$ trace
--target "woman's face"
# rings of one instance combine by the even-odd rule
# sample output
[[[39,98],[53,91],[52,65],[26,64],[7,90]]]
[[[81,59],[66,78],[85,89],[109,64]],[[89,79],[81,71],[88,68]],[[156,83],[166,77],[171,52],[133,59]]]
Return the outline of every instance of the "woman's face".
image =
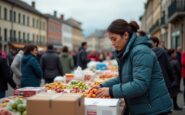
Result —
[[[38,53],[37,48],[34,48],[32,52],[31,50],[31,54],[35,56],[37,56],[37,51]]]
[[[129,36],[128,32],[125,32],[125,34],[121,36],[122,35],[111,33],[112,32],[108,32],[109,39],[111,40],[113,46],[117,51],[121,51],[126,45],[128,41],[129,37]]]

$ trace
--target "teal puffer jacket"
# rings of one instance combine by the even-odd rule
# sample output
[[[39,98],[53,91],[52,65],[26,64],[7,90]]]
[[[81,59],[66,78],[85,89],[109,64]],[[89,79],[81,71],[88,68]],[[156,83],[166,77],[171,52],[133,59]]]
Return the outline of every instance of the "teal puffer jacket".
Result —
[[[117,58],[118,63],[122,70],[121,73],[118,78],[112,79],[102,84],[103,87],[110,87],[110,89],[114,98],[125,98],[128,107],[131,114],[132,115],[155,115],[161,113],[170,111],[172,108],[172,102],[170,97],[166,86],[164,80],[159,63],[154,53],[150,48],[151,44],[151,43],[147,36],[138,38],[135,33],[134,33],[130,39],[123,54],[119,59]]]

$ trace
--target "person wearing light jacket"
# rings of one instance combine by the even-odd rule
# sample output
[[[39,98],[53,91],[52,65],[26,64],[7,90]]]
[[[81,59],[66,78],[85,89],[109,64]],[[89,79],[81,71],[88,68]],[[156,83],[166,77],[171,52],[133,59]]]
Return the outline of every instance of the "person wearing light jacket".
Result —
[[[17,85],[20,85],[20,80],[22,75],[21,70],[21,66],[22,58],[24,53],[21,49],[15,57],[11,65],[11,69],[13,72],[14,73],[13,78]]]

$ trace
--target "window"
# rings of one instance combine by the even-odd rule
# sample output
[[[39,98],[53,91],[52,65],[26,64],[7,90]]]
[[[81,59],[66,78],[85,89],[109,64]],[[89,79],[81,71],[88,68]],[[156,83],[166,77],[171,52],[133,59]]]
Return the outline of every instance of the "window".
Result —
[[[18,35],[18,41],[21,41],[21,32],[19,30]]]
[[[33,33],[33,42],[35,42],[35,35]]]
[[[23,32],[23,42],[25,42],[25,32]]]
[[[27,26],[31,25],[29,23],[29,16],[27,16]]]
[[[45,30],[45,22],[43,22],[43,30]]]
[[[25,15],[23,15],[23,25],[25,25]]]
[[[15,42],[17,37],[16,36],[16,31],[14,29],[13,34],[13,39]]]
[[[9,12],[10,17],[9,15],[10,22],[11,21],[13,21],[13,14],[11,9]]]
[[[36,27],[39,28],[39,20],[37,20],[37,24]]]
[[[1,5],[0,8],[0,20],[1,18],[1,13],[2,15],[1,10]]]
[[[35,19],[33,17],[32,22],[32,26],[34,29],[35,25]]]
[[[18,17],[18,23],[21,24],[21,14],[19,12]]]
[[[30,37],[28,32],[27,37],[27,41],[29,44],[30,40]]]
[[[10,41],[13,41],[13,32],[11,28],[10,30],[10,35],[9,33],[10,37]]]
[[[4,41],[7,41],[7,29],[4,29]]]
[[[13,21],[16,22],[16,12],[14,10],[14,16],[13,14],[14,18]]]
[[[7,10],[8,9],[4,8],[4,19],[7,20]],[[7,30],[6,29],[6,31],[7,31]]]

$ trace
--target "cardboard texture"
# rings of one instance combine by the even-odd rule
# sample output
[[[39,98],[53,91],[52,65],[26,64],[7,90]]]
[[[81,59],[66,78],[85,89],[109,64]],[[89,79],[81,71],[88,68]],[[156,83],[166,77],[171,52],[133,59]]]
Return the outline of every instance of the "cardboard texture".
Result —
[[[80,94],[52,94],[43,93],[36,95],[32,97],[28,98],[27,105],[27,109],[28,115],[83,115],[85,114],[84,97]]]

